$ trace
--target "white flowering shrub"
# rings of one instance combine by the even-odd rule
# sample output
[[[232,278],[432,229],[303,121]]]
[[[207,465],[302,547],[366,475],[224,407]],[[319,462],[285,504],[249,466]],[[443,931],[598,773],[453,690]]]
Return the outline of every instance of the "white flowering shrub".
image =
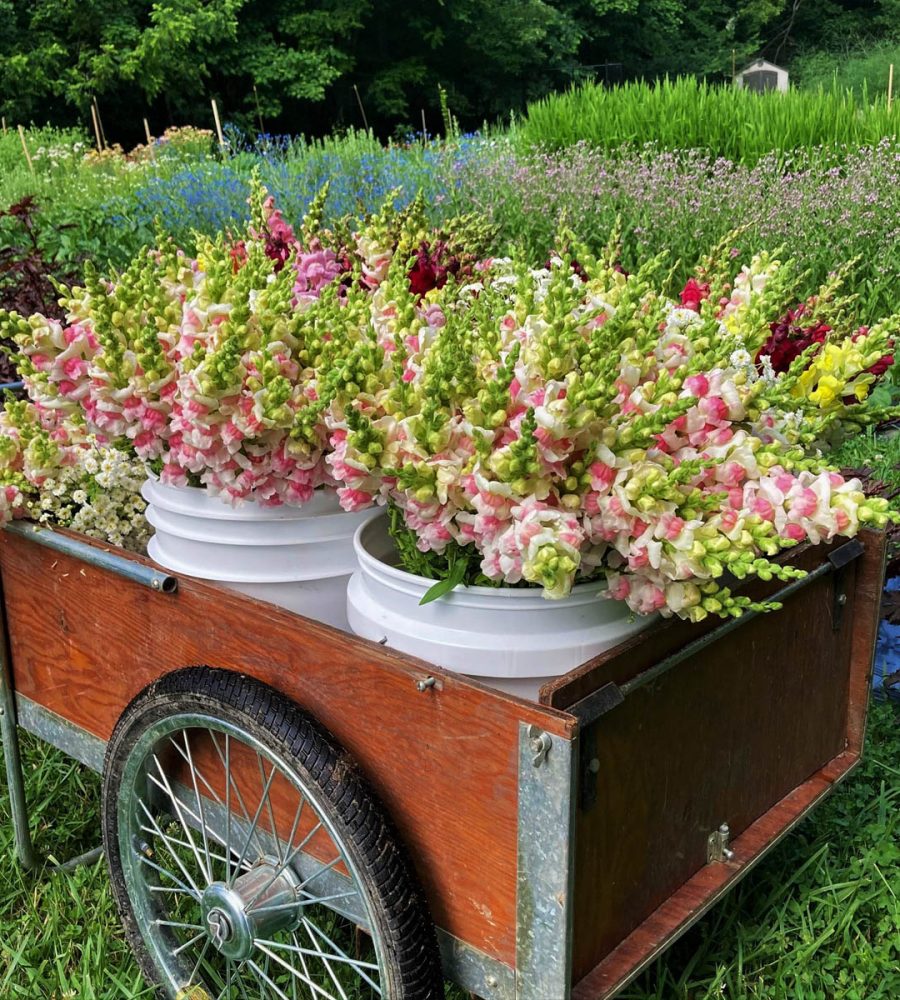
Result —
[[[68,528],[114,545],[135,551],[144,551],[151,532],[144,514],[146,505],[139,492],[147,474],[144,463],[126,453],[108,446],[71,419],[43,411],[29,402],[9,401],[0,416],[0,487],[4,500],[0,505],[0,522],[15,516],[28,516],[40,523]]]

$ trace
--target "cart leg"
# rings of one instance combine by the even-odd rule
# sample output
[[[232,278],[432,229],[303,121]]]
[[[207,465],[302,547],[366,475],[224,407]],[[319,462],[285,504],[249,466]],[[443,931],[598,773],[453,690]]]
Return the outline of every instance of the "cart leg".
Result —
[[[29,821],[16,720],[16,712],[11,679],[8,637],[1,593],[0,594],[0,726],[10,801],[10,807],[14,828],[17,856],[22,866],[30,870],[38,867],[29,827]]]

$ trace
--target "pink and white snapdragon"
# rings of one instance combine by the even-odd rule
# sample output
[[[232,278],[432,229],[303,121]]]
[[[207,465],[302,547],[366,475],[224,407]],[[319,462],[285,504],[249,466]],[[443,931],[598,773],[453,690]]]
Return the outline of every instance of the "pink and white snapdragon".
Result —
[[[548,597],[563,597],[579,579],[606,574],[607,596],[625,600],[634,611],[699,619],[711,614],[739,614],[752,603],[721,584],[724,575],[791,578],[793,570],[771,560],[782,550],[801,541],[817,543],[886,521],[885,505],[862,496],[858,482],[844,478],[761,430],[768,416],[788,413],[800,436],[822,426],[821,418],[773,373],[758,374],[752,356],[784,287],[781,265],[762,256],[740,272],[724,302],[706,304],[709,285],[699,284],[688,306],[645,291],[646,275],[626,277],[609,265],[592,261],[576,275],[565,260],[552,261],[549,269],[486,283],[471,307],[459,302],[434,339],[407,336],[402,342],[404,392],[341,401],[337,411],[353,415],[352,427],[343,421],[329,462],[349,510],[363,498],[378,496],[398,508],[420,551],[441,555],[451,546],[473,554],[481,578],[510,585],[537,583]],[[390,358],[400,311],[385,311],[377,340]],[[393,287],[386,277],[378,291],[387,302]]]

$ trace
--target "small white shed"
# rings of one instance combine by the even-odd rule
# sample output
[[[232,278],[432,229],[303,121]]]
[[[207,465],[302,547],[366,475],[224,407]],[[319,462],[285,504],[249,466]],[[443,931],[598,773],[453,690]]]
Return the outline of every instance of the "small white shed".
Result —
[[[763,59],[758,59],[736,75],[734,83],[737,87],[744,88],[760,92],[771,90],[776,90],[784,92],[789,89],[789,75],[787,70]]]

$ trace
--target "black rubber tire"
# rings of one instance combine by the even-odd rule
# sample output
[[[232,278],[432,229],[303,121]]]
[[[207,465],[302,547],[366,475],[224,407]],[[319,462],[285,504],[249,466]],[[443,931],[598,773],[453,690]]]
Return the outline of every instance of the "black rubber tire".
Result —
[[[320,791],[322,801],[362,879],[384,948],[383,995],[392,1000],[438,1000],[445,997],[440,958],[433,922],[411,866],[383,810],[353,761],[328,732],[282,694],[254,679],[235,672],[205,667],[192,667],[166,675],[139,694],[124,711],[109,742],[104,767],[102,811],[103,839],[113,892],[129,943],[147,981],[159,985],[159,977],[137,924],[123,875],[117,827],[117,804],[124,763],[145,727],[180,711],[200,711],[226,722],[238,722],[246,731],[291,762],[308,783]]]

